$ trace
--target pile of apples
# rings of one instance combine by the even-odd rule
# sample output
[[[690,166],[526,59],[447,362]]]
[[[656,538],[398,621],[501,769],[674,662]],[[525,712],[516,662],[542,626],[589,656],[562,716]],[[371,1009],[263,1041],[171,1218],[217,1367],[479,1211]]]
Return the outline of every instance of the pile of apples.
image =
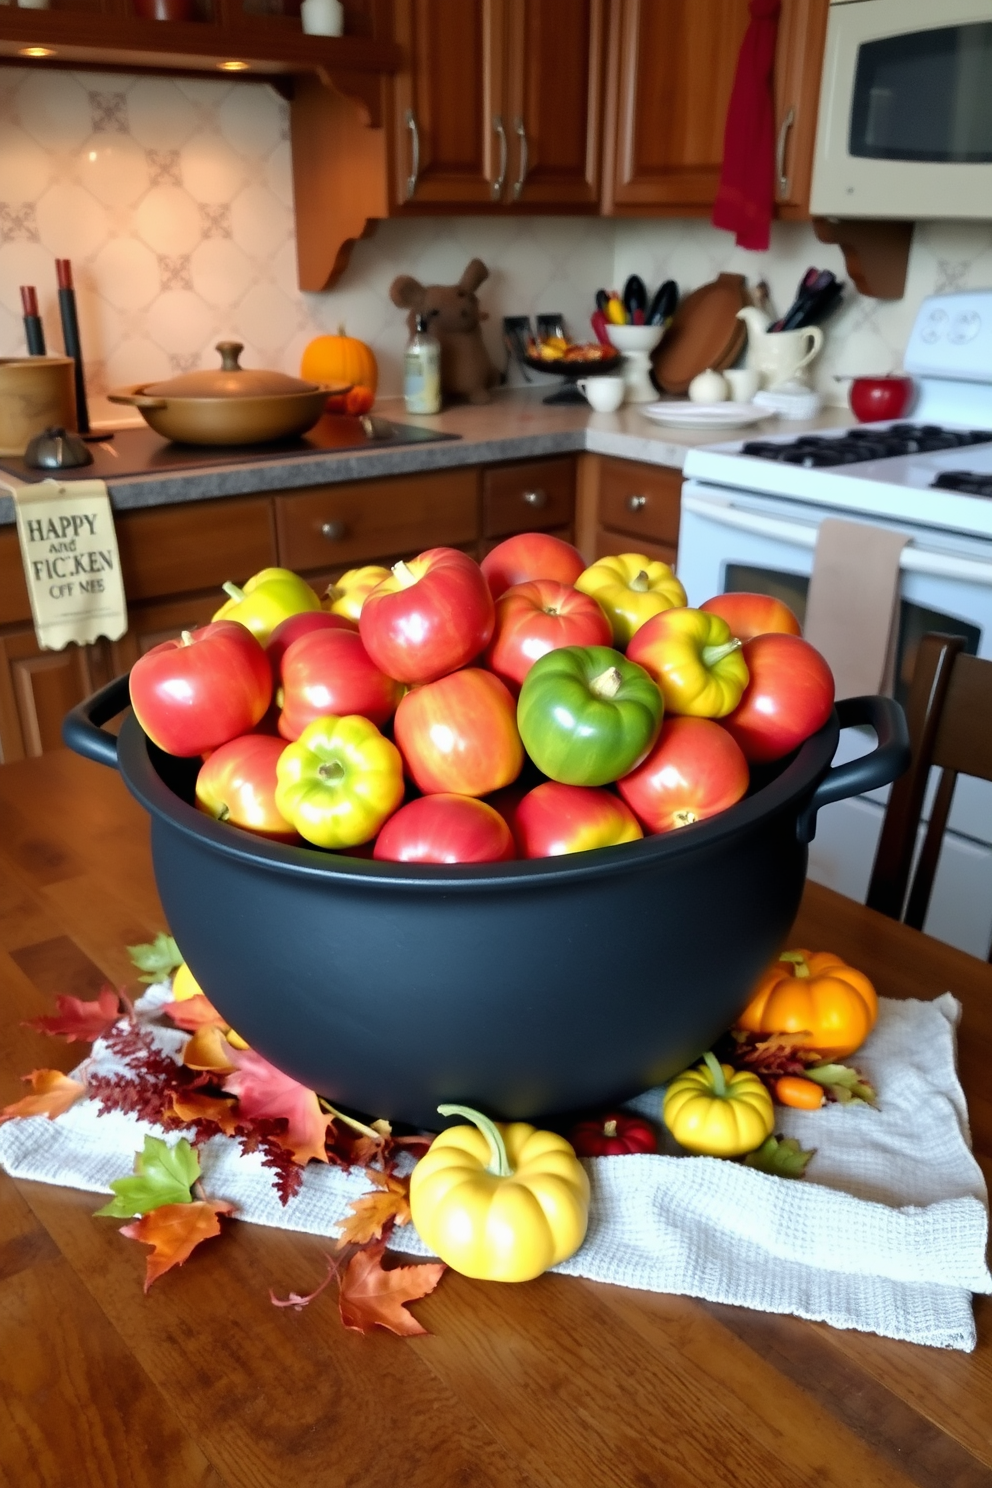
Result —
[[[672,568],[636,553],[601,559],[588,567],[576,548],[548,534],[526,533],[499,544],[479,565],[461,551],[437,547],[389,569],[371,566],[349,571],[320,598],[305,581],[286,569],[266,568],[240,587],[224,585],[228,598],[211,623],[151,649],[132,668],[129,695],[138,721],[153,743],[171,755],[202,758],[196,784],[197,805],[214,818],[273,840],[402,863],[480,863],[552,856],[625,842],[690,826],[732,806],[749,789],[749,764],[780,760],[826,722],[835,698],[832,675],[785,604],[759,594],[724,594],[693,610]]]

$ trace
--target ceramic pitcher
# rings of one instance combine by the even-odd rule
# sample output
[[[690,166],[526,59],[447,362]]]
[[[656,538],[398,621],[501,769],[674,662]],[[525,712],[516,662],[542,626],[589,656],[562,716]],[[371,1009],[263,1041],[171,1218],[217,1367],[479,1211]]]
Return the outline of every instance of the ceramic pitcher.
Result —
[[[796,330],[773,332],[768,329],[770,323],[767,315],[756,307],[746,307],[739,311],[737,317],[746,323],[748,331],[747,365],[758,369],[764,387],[775,387],[796,378],[799,373],[814,360],[823,346],[824,334],[820,327],[812,326]]]

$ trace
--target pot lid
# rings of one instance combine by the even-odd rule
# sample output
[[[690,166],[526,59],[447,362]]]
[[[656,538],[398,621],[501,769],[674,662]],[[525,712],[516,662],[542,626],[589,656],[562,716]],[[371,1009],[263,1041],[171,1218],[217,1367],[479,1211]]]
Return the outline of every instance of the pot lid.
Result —
[[[141,390],[144,395],[159,397],[228,398],[261,397],[316,392],[317,384],[276,371],[240,368],[238,359],[243,349],[242,342],[224,341],[215,345],[223,363],[219,369],[193,371],[165,381],[145,385]]]

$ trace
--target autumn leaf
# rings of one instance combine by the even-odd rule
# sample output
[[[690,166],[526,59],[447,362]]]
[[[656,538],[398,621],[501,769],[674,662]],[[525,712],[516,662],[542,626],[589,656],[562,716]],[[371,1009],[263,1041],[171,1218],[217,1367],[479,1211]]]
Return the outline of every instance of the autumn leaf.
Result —
[[[326,1163],[325,1143],[327,1128],[334,1118],[321,1110],[316,1094],[281,1072],[251,1049],[237,1050],[229,1048],[230,1061],[238,1067],[225,1081],[223,1088],[238,1097],[240,1113],[249,1120],[281,1118],[287,1120],[287,1130],[275,1134],[278,1141],[293,1154],[294,1160],[302,1165],[312,1158]]]
[[[805,1070],[806,1077],[821,1085],[829,1099],[844,1104],[857,1103],[877,1106],[877,1094],[873,1086],[862,1077],[856,1069],[840,1064],[827,1063]]]
[[[38,1069],[21,1078],[30,1082],[34,1093],[4,1108],[0,1113],[0,1124],[10,1119],[37,1116],[46,1116],[51,1119],[65,1113],[85,1092],[87,1086],[54,1069]]]
[[[401,1336],[424,1335],[427,1331],[406,1309],[405,1304],[429,1294],[435,1289],[446,1268],[443,1263],[427,1263],[384,1270],[381,1263],[385,1248],[384,1241],[353,1253],[339,1279],[339,1304],[341,1319],[345,1327],[366,1334],[379,1325]]]
[[[302,1295],[292,1291],[286,1299],[277,1298],[273,1290],[269,1290],[270,1300],[274,1306],[281,1308],[291,1307],[298,1311],[302,1309],[316,1299],[325,1289],[337,1273],[337,1263],[331,1255],[325,1253],[325,1259],[327,1263],[327,1271],[324,1278],[311,1293]]]
[[[173,1147],[155,1136],[145,1135],[143,1150],[135,1155],[133,1176],[113,1180],[109,1184],[116,1197],[95,1213],[102,1216],[127,1217],[142,1215],[164,1206],[188,1205],[191,1201],[190,1191],[200,1174],[199,1162],[188,1141],[182,1137]]]
[[[220,1233],[219,1215],[234,1213],[234,1206],[229,1203],[202,1200],[189,1203],[167,1204],[148,1213],[133,1223],[121,1228],[120,1234],[153,1246],[152,1252],[148,1255],[144,1288],[146,1294],[155,1280],[174,1266],[183,1264],[198,1244]]]
[[[385,1226],[404,1225],[410,1221],[409,1192],[409,1181],[369,1168],[366,1173],[378,1190],[361,1196],[349,1204],[353,1213],[338,1225],[341,1243],[363,1245],[381,1238]]]
[[[209,1026],[199,1028],[186,1043],[183,1052],[183,1064],[192,1069],[215,1072],[219,1074],[233,1074],[236,1069],[233,1057],[233,1051],[219,1028]]]
[[[165,980],[173,970],[182,964],[183,958],[174,939],[161,931],[152,942],[127,947],[128,953],[133,964],[141,971],[148,974],[139,977],[140,981],[146,983],[157,983]]]
[[[172,1106],[167,1114],[186,1124],[194,1124],[201,1121],[214,1122],[227,1136],[232,1136],[239,1124],[236,1101],[206,1095],[194,1090],[187,1093],[171,1092]]]
[[[186,999],[162,1004],[160,1011],[168,1016],[177,1027],[186,1031],[195,1032],[202,1028],[218,1028],[225,1031],[229,1026],[208,1000],[204,994],[200,993]]]
[[[119,997],[110,986],[103,988],[96,999],[87,1001],[68,996],[57,996],[56,1001],[57,1014],[26,1020],[25,1026],[53,1036],[62,1036],[69,1042],[77,1041],[92,1042],[107,1032],[121,1016]]]
[[[802,1178],[810,1161],[815,1154],[815,1150],[804,1151],[796,1139],[777,1137],[771,1134],[757,1150],[750,1153],[743,1159],[745,1165],[770,1175],[794,1179]]]

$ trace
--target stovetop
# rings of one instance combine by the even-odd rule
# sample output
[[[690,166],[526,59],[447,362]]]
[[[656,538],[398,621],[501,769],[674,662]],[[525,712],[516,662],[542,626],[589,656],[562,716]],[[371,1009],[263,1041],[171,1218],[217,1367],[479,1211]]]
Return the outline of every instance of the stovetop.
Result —
[[[954,470],[940,473],[932,483],[933,488],[955,491],[992,500],[992,474],[983,474],[976,471]]]
[[[92,465],[66,470],[40,470],[27,466],[20,457],[0,456],[0,471],[28,483],[53,477],[66,482],[97,478],[110,482],[140,475],[169,474],[266,461],[279,461],[367,449],[381,450],[398,446],[455,440],[461,436],[375,418],[373,427],[382,433],[371,438],[359,418],[326,415],[307,434],[291,439],[241,446],[198,446],[167,441],[147,427],[120,429],[109,439],[87,443],[94,457]]]
[[[972,445],[992,442],[992,431],[944,428],[933,424],[896,423],[878,426],[871,425],[855,428],[840,434],[807,435],[791,440],[750,440],[741,445],[740,454],[808,468],[828,468],[921,453],[925,454]]]

